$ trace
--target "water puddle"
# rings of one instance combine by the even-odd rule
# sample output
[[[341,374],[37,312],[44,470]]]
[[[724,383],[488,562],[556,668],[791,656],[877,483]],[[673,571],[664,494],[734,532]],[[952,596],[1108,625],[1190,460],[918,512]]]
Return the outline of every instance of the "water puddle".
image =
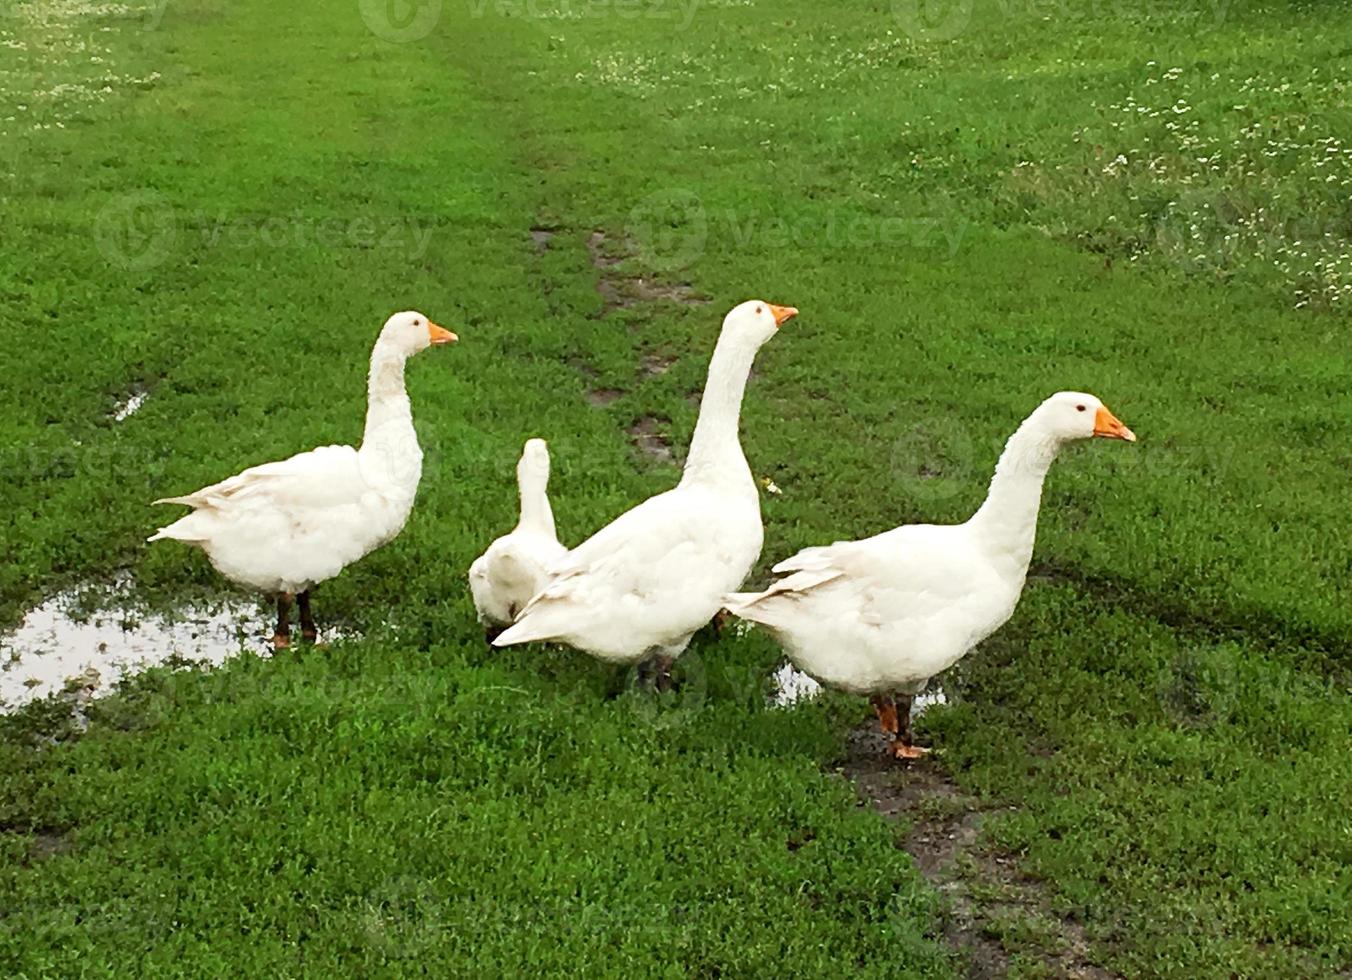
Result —
[[[111,419],[115,422],[122,422],[138,411],[148,398],[149,392],[142,389],[136,389],[128,397],[118,403],[110,414]]]
[[[654,416],[644,416],[625,428],[631,442],[644,456],[662,463],[675,463],[675,457],[670,442],[661,430],[659,421]]]
[[[922,714],[930,707],[943,705],[947,704],[947,698],[941,687],[935,686],[916,696],[912,704],[912,719],[918,718]]]
[[[810,676],[798,670],[791,664],[786,662],[773,674],[774,691],[771,697],[772,704],[777,707],[786,707],[794,704],[801,700],[809,700],[818,696],[822,689],[821,685]]]
[[[271,645],[262,633],[268,617],[255,603],[230,598],[211,608],[191,608],[172,618],[135,609],[124,581],[103,594],[79,589],[57,594],[31,610],[16,630],[0,639],[0,713],[11,712],[27,703],[70,688],[84,699],[105,691],[126,675],[175,659],[218,665],[243,651],[270,656]]]
[[[555,234],[554,230],[536,226],[530,229],[530,236],[537,252],[543,253],[549,248],[550,242]]]
[[[786,662],[773,674],[774,690],[770,697],[771,703],[776,707],[787,707],[799,702],[816,698],[822,692],[822,686],[810,676],[798,670],[791,664]],[[912,704],[912,719],[917,718],[930,707],[947,703],[946,696],[941,686],[932,684],[927,690],[916,696]]]

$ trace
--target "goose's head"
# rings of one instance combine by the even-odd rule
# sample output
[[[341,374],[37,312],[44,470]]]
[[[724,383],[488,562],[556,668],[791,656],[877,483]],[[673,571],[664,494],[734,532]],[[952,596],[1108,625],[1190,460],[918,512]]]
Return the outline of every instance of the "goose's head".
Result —
[[[780,325],[798,313],[797,308],[774,305],[761,300],[750,300],[735,307],[727,314],[723,322],[723,331],[728,335],[748,343],[757,348],[774,335]]]
[[[457,335],[432,322],[428,317],[416,311],[405,311],[393,314],[385,323],[380,334],[380,342],[406,356],[412,356],[431,346],[452,343],[459,339]]]
[[[1063,390],[1046,399],[1035,411],[1031,419],[1045,432],[1062,442],[1099,437],[1136,441],[1136,435],[1125,425],[1093,394]]]
[[[532,438],[526,441],[517,468],[518,485],[523,486],[547,486],[550,470],[550,457],[546,441],[539,438]]]

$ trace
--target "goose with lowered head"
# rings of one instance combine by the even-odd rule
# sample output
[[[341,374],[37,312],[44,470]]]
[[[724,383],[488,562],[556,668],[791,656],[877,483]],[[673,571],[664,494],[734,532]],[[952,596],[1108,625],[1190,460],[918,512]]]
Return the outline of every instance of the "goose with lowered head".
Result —
[[[359,449],[334,444],[247,469],[235,476],[186,495],[160,499],[154,503],[192,506],[193,511],[156,532],[147,540],[174,539],[202,549],[215,569],[233,582],[276,595],[278,618],[273,644],[278,649],[289,646],[291,603],[297,598],[303,639],[314,641],[317,633],[310,606],[310,589],[397,536],[410,514],[421,475],[422,460],[404,382],[405,361],[430,346],[454,342],[458,337],[416,311],[396,313],[385,322],[371,354],[365,432]]]
[[[1062,391],[1045,400],[1006,442],[983,506],[967,522],[957,525],[906,525],[863,540],[807,548],[773,567],[783,577],[761,593],[729,594],[726,607],[738,617],[768,627],[797,666],[824,685],[871,698],[894,758],[916,758],[926,751],[911,742],[910,703],[932,677],[951,666],[1009,619],[1020,597],[1033,550],[1044,477],[1065,443],[1098,436],[1135,442],[1135,435],[1093,395]]]
[[[511,532],[496,539],[470,567],[468,575],[473,598],[480,620],[493,634],[513,621],[517,614],[544,584],[547,568],[567,552],[558,540],[547,490],[550,472],[550,458],[547,444],[543,439],[531,438],[525,444],[516,470],[520,502],[520,520]]]
[[[741,403],[755,353],[797,310],[752,299],[727,313],[711,360],[699,414],[684,471],[678,486],[631,509],[567,554],[552,567],[546,584],[494,643],[499,646],[535,641],[559,641],[618,665],[655,659],[657,683],[664,686],[671,663],[683,652],[694,633],[718,613],[725,592],[738,587],[759,557],[763,536],[758,489],[741,448],[738,433]]]

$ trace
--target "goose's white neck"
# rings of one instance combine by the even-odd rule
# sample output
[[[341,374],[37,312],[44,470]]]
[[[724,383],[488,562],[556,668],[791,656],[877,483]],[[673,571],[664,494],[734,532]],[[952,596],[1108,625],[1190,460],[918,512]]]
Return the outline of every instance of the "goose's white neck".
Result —
[[[1060,442],[1030,421],[1025,421],[1009,440],[998,462],[985,502],[968,523],[995,557],[1009,561],[1021,574],[1026,572],[1032,554],[1044,480],[1060,449]]]
[[[412,422],[411,405],[405,389],[404,372],[407,355],[379,340],[372,353],[368,383],[368,404],[364,434],[360,452],[365,462],[373,467],[390,481],[405,489],[415,489],[420,478],[422,455]]]
[[[542,479],[537,474],[528,474],[519,478],[520,514],[518,528],[546,534],[552,538],[557,536],[552,509],[547,496],[547,478]]]
[[[725,331],[718,342],[711,360],[699,413],[682,479],[683,483],[693,481],[722,482],[739,477],[751,483],[752,478],[739,441],[740,409],[747,381],[756,352],[756,346]]]

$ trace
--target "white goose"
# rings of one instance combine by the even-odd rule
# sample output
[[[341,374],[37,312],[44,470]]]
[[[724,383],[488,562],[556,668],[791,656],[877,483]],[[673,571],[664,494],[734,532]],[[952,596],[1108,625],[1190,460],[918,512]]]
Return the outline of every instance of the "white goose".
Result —
[[[404,383],[405,360],[432,345],[454,342],[458,337],[416,312],[399,312],[387,319],[371,354],[365,434],[360,448],[332,445],[250,468],[233,477],[187,495],[154,501],[192,506],[194,511],[160,530],[147,540],[174,539],[201,548],[217,571],[234,582],[277,595],[278,622],[273,643],[279,649],[289,645],[289,611],[293,596],[298,597],[302,637],[313,642],[317,632],[310,609],[309,590],[398,535],[409,516],[421,475],[422,459]]]
[[[551,570],[550,580],[518,616],[516,623],[495,639],[496,646],[543,640],[562,642],[612,663],[632,664],[654,656],[659,686],[664,684],[671,664],[684,650],[694,632],[711,620],[721,608],[723,595],[741,583],[759,557],[763,536],[758,488],[741,449],[738,433],[741,400],[756,352],[797,309],[752,300],[736,307],[727,314],[711,361],[698,419],[682,479],[676,488],[649,499],[624,514],[563,557]]]
[[[546,581],[546,569],[565,554],[566,550],[558,540],[547,490],[550,471],[550,458],[546,441],[534,437],[526,442],[516,469],[520,501],[520,518],[513,531],[496,539],[470,567],[468,575],[472,595],[481,622],[490,628],[508,626]]]
[[[1065,442],[1097,436],[1135,441],[1136,436],[1093,395],[1062,391],[1045,400],[1014,433],[1001,456],[984,503],[974,516],[961,525],[906,525],[867,539],[808,548],[772,568],[787,575],[762,593],[729,594],[726,607],[740,618],[769,627],[798,667],[825,685],[871,698],[883,730],[892,736],[890,755],[914,759],[927,751],[911,744],[910,703],[930,679],[953,664],[1010,618],[1021,594],[1033,549],[1044,477]]]

